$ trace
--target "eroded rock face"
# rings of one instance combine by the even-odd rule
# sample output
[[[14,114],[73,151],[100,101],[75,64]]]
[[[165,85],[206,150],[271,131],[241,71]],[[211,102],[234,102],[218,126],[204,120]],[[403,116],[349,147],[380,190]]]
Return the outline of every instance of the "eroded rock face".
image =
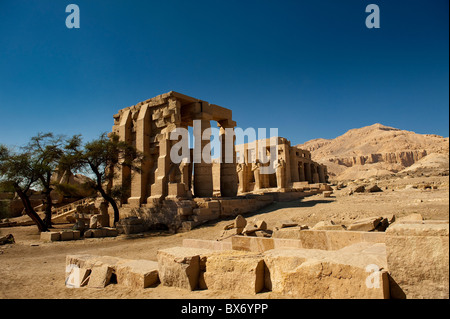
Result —
[[[423,298],[427,299],[442,298],[449,298],[449,224],[431,224],[419,222],[415,223],[396,223],[387,228],[386,235],[387,259],[390,274],[392,278],[391,291],[393,298]]]

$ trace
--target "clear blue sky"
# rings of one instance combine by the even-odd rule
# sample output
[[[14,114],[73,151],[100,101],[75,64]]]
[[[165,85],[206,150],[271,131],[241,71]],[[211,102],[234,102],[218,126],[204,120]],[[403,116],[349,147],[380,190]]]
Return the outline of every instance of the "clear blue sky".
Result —
[[[449,0],[368,0],[269,1],[265,0],[190,1],[86,0],[0,0],[0,144],[22,145],[39,131],[70,135],[80,133],[89,140],[112,128],[114,114],[120,109],[163,93],[173,90],[232,109],[234,119],[240,127],[279,127],[279,134],[297,144],[315,138],[334,138],[350,129],[378,123],[417,132],[449,136]],[[71,3],[78,4],[81,12],[81,29],[66,29],[66,6]],[[381,11],[381,29],[367,29],[365,7],[371,3],[377,4]]]

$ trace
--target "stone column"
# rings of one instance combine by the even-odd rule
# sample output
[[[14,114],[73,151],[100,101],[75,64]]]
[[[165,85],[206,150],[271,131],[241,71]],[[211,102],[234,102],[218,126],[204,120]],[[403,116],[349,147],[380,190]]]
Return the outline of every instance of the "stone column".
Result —
[[[312,166],[312,170],[313,174],[312,175],[313,183],[319,183],[319,175],[317,166],[315,164],[311,164]]]
[[[319,165],[318,167],[319,177],[319,182],[322,183],[326,183],[326,181],[324,173],[324,169],[323,165]]]
[[[308,183],[312,183],[311,168],[311,164],[309,163],[304,163],[305,178]]]
[[[254,175],[254,179],[255,181],[254,186],[254,190],[260,190],[262,187],[262,183],[260,171],[260,165],[261,165],[258,160],[256,163],[252,163],[252,171]]]
[[[118,130],[119,139],[128,143],[131,143],[132,118],[131,109],[126,109],[121,116],[119,125]],[[131,171],[130,168],[122,166],[117,173],[115,178],[114,185],[121,185],[125,189],[129,188],[130,186]],[[124,195],[121,199],[121,203],[126,203],[129,195]],[[123,159],[119,159],[119,162],[124,160]]]
[[[195,138],[194,153],[194,196],[199,197],[212,197],[213,193],[213,182],[211,157],[210,134],[204,134],[205,130],[211,127],[210,124],[210,118],[203,114],[196,119],[200,120],[201,127],[201,131],[196,134],[194,131],[194,137],[199,134],[200,138]],[[194,124],[194,130],[196,130],[196,128]],[[204,141],[201,137],[206,139]]]
[[[146,201],[147,196],[149,196],[147,186],[149,182],[149,176],[151,168],[150,162],[148,158],[150,147],[151,121],[151,113],[149,109],[146,105],[142,105],[136,122],[136,149],[144,155],[144,159],[141,163],[141,172],[136,172],[132,174],[131,189],[131,196],[128,200],[128,203],[133,206],[139,206]]]
[[[220,172],[220,192],[222,197],[233,197],[237,195],[237,191],[238,185],[236,167],[236,156],[234,142],[235,139],[234,134],[233,126],[225,126],[221,123],[220,132],[221,153]]]
[[[148,203],[154,200],[159,200],[164,198],[168,193],[168,172],[170,168],[170,146],[169,133],[160,134],[156,137],[159,143],[159,155],[157,163],[157,168],[155,171],[155,182],[151,186],[151,196],[147,199]]]
[[[300,182],[305,181],[305,173],[304,164],[301,160],[300,162],[299,160],[298,165],[299,166],[301,167],[298,169],[299,173],[299,180]]]
[[[277,187],[279,189],[284,189],[286,186],[286,165],[284,160],[282,159],[278,159],[278,161],[276,165],[276,169]]]
[[[238,176],[239,192],[243,193],[247,191],[246,174],[246,165],[242,163],[238,163],[236,169]]]

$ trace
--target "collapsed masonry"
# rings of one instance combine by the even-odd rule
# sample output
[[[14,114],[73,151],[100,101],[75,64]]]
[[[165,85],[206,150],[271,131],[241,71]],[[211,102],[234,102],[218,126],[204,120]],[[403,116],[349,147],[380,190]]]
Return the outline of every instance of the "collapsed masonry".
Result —
[[[388,298],[429,299],[441,298],[448,299],[449,295],[449,226],[448,221],[432,220],[423,221],[414,219],[392,220],[386,231],[351,230],[340,227],[330,228],[318,225],[310,229],[283,222],[274,230],[271,238],[264,237],[235,235],[219,241],[215,240],[184,239],[182,247],[161,248],[157,253],[157,261],[143,260],[129,260],[115,257],[83,255],[69,255],[66,259],[67,278],[75,281],[67,280],[66,284],[72,284],[78,287],[103,288],[110,283],[141,289],[159,285],[192,290],[207,290],[253,295],[263,292],[272,292],[274,297],[291,298],[337,299],[384,299]],[[231,226],[237,228],[249,226],[240,215]],[[371,229],[376,218],[370,224],[367,219],[363,224]]]
[[[263,149],[267,154],[260,154],[259,147],[262,140],[240,145],[235,145],[234,129],[237,123],[232,119],[232,111],[214,104],[171,91],[119,111],[114,117],[114,125],[112,131],[118,135],[120,139],[134,145],[144,156],[139,173],[133,173],[126,167],[119,169],[111,186],[121,186],[124,192],[121,202],[120,217],[138,216],[149,227],[160,227],[175,230],[188,230],[206,221],[251,212],[267,205],[276,200],[292,200],[328,190],[326,184],[328,180],[326,166],[313,162],[309,152],[290,146],[290,142],[284,138],[278,137],[276,149],[269,147]],[[193,126],[195,131],[195,123],[200,123],[201,137],[189,151],[187,160],[176,164],[171,158],[172,148],[180,141],[171,139],[171,133],[176,129],[187,129]],[[221,151],[219,163],[211,161],[211,121],[215,121],[220,129],[220,137]],[[262,174],[261,169],[266,166],[261,159],[262,155],[275,157],[274,171],[270,174]],[[232,148],[225,142],[232,138]],[[195,154],[202,154],[201,158],[196,161]]]

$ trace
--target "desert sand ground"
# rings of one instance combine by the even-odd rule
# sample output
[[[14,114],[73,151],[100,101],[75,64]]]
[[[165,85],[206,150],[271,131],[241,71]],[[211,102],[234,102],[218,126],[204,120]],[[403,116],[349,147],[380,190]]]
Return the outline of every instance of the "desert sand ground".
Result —
[[[255,295],[250,295],[206,290],[189,292],[185,290],[159,285],[145,289],[135,290],[125,288],[112,284],[103,289],[80,288],[76,289],[65,288],[65,255],[83,253],[135,259],[156,260],[156,250],[181,245],[184,238],[192,238],[213,240],[219,238],[223,228],[230,220],[223,220],[209,223],[186,233],[172,234],[165,232],[149,232],[131,236],[121,235],[115,238],[84,239],[79,241],[44,243],[40,241],[36,226],[5,228],[0,228],[0,237],[12,233],[17,243],[0,246],[0,298],[44,298],[48,299],[59,298],[126,298],[130,299],[159,298],[180,298],[185,299],[208,298],[277,298],[281,297],[269,292],[265,292]],[[351,186],[335,191],[331,198],[324,198],[321,194],[290,202],[275,203],[255,213],[245,215],[246,218],[256,218],[265,220],[270,230],[278,220],[289,219],[311,227],[321,220],[332,220],[337,223],[347,224],[356,219],[373,216],[385,216],[392,214],[401,217],[413,213],[419,213],[426,219],[449,219],[449,177],[403,178],[380,181],[378,185],[384,190],[379,193],[366,193],[347,195]],[[426,184],[436,185],[437,189],[416,189],[404,186],[411,185],[422,186]],[[69,227],[72,225],[59,225],[58,228]]]

